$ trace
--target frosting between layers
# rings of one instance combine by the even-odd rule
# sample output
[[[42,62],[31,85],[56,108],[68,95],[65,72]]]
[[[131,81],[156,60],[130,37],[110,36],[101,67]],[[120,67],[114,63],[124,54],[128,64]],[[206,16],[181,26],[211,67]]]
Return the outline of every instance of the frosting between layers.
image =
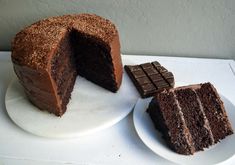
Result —
[[[184,117],[183,113],[182,113],[180,105],[175,94],[175,91],[185,89],[190,89],[196,94],[198,105],[199,103],[199,109],[202,113],[204,121],[204,123],[203,127],[207,129],[211,140],[213,145],[215,142],[212,132],[210,127],[209,122],[205,114],[204,109],[197,93],[195,90],[196,89],[202,88],[200,84],[195,84],[197,85],[193,85],[178,87],[174,89],[170,89],[171,92],[173,93],[175,101],[177,105],[177,107],[180,113],[181,119],[183,122],[185,126],[187,131],[190,132],[189,131],[186,123]],[[189,149],[192,151],[190,152],[194,153],[196,151],[194,146],[194,142],[193,142],[191,134],[189,133],[187,134],[189,135],[185,137],[188,137],[189,138],[186,138],[188,143],[191,147],[194,147]],[[187,135],[186,133],[185,135]]]
[[[194,93],[195,93],[197,98],[197,102],[199,103],[200,111],[201,111],[203,116],[204,122],[205,123],[203,127],[207,129],[209,133],[210,138],[212,142],[213,145],[215,142],[214,136],[213,136],[209,122],[205,114],[205,112],[201,102],[198,95],[194,89],[192,89]]]
[[[182,123],[183,121],[184,130],[183,130],[186,140],[187,143],[189,147],[191,153],[194,153],[196,149],[195,148],[194,144],[193,139],[186,124],[186,122],[184,118],[184,115],[181,108],[176,96],[175,92],[172,92],[174,97],[174,100],[176,104],[179,111],[179,114],[181,118]]]

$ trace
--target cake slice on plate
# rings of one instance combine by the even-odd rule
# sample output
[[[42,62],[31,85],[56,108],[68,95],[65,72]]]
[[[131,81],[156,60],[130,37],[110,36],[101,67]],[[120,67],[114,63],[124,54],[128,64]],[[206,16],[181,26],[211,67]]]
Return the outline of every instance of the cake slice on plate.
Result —
[[[151,101],[147,110],[157,130],[158,130],[162,133],[164,138],[171,149],[180,154],[189,155],[194,153],[198,151],[201,151],[218,142],[222,139],[229,135],[233,134],[233,130],[229,121],[222,101],[219,95],[214,87],[211,83],[206,83],[202,84],[199,84],[175,88],[158,93]]]

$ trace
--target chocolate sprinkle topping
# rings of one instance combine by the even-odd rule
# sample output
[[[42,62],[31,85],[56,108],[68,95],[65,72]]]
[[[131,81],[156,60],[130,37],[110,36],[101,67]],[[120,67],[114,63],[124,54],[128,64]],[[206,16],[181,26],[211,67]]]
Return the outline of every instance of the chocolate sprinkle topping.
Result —
[[[78,15],[66,15],[57,17],[53,17],[41,20],[27,27],[18,33],[15,37],[12,42],[12,59],[14,63],[36,69],[46,69],[48,65],[48,58],[51,58],[58,44],[66,32],[70,31],[74,29],[81,33],[85,33],[88,35],[93,36],[99,39],[108,45],[112,42],[114,38],[118,33],[115,25],[108,20],[96,15],[92,14],[80,14]]]

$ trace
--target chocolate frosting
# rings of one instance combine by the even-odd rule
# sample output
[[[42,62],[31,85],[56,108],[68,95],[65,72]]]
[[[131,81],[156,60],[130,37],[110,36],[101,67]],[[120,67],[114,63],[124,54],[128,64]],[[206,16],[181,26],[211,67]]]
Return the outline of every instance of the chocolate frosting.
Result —
[[[15,72],[18,77],[20,82],[24,88],[26,94],[31,102],[40,109],[45,110],[60,116],[64,113],[62,106],[62,102],[57,93],[57,86],[51,75],[51,61],[56,54],[56,52],[61,41],[65,36],[73,30],[85,35],[93,37],[102,42],[109,52],[112,60],[114,78],[116,82],[117,90],[120,86],[122,81],[122,64],[120,52],[120,45],[118,32],[114,24],[108,20],[99,16],[92,14],[82,14],[76,15],[66,15],[57,17],[53,17],[41,20],[25,28],[16,35],[12,42],[12,60]]]

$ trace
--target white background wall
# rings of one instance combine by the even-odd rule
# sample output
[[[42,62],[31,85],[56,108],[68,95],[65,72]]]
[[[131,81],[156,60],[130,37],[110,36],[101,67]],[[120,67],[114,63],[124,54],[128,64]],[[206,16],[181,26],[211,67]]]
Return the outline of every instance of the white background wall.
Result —
[[[0,0],[0,50],[10,50],[10,42],[14,35],[22,28],[42,18],[50,16],[61,15],[69,13],[78,13],[87,12],[97,14],[112,20],[118,27],[121,39],[122,52],[130,54],[149,54],[158,55],[181,56],[211,57],[222,58],[235,58],[235,0],[63,0]]]

